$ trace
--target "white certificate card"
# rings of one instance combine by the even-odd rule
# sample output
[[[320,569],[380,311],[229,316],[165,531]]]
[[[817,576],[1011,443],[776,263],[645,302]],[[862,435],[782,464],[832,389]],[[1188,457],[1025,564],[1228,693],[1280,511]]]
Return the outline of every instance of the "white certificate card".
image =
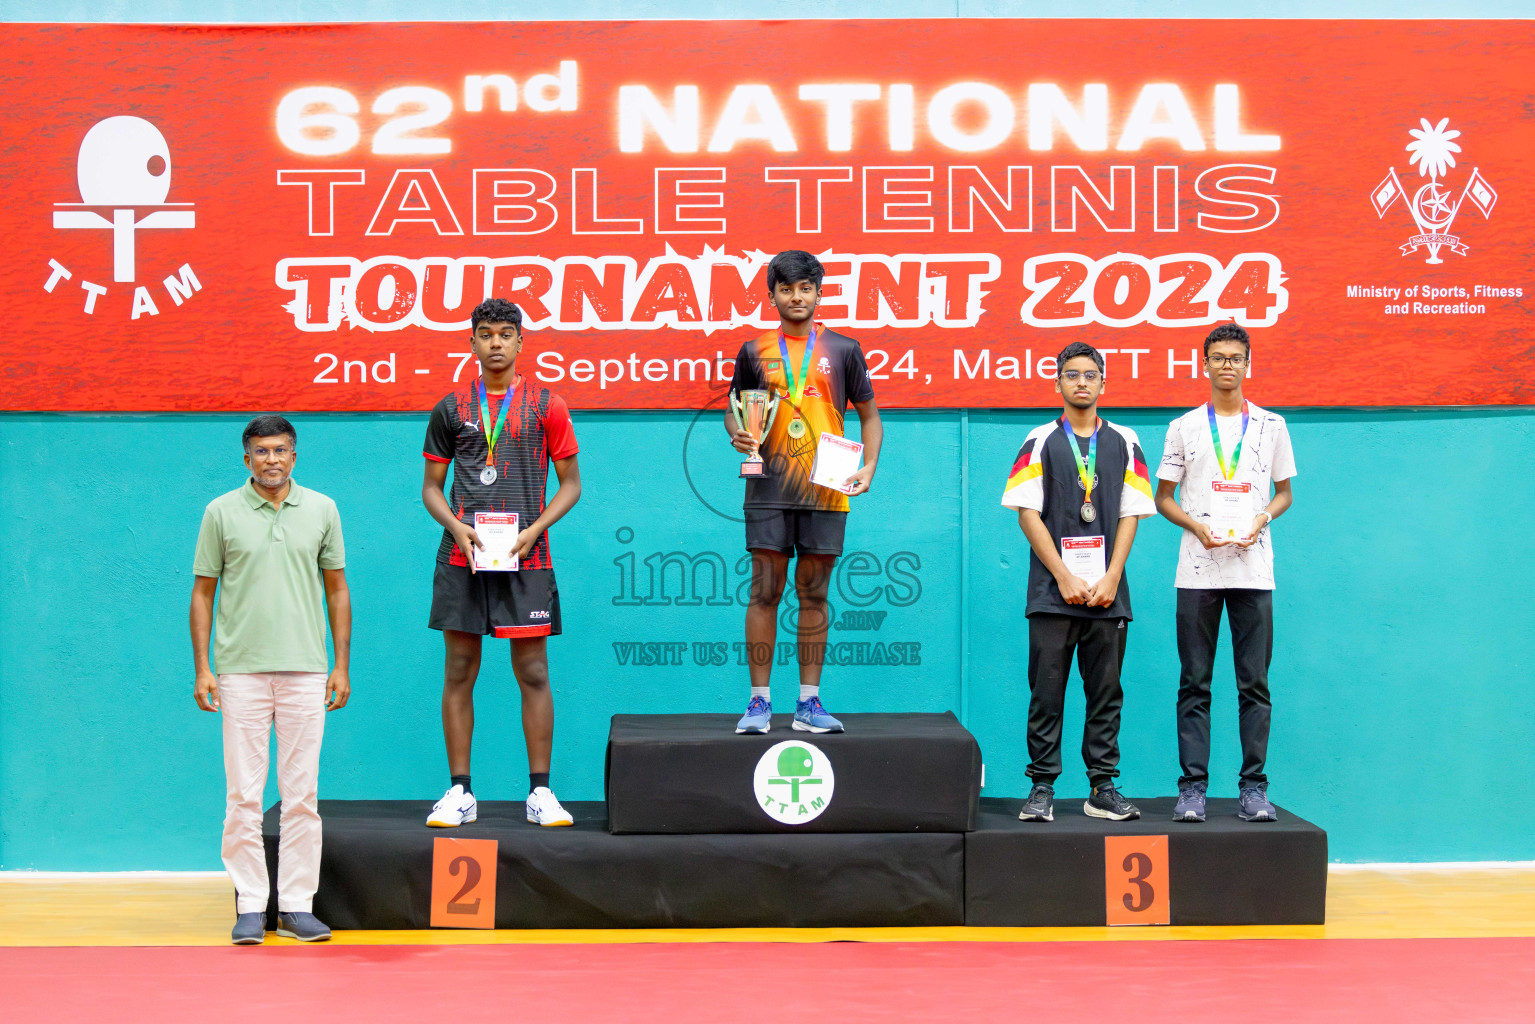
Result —
[[[1087,536],[1085,537],[1064,537],[1061,541],[1061,556],[1067,570],[1091,586],[1106,574],[1106,538],[1102,536]]]
[[[474,529],[483,547],[474,550],[474,566],[477,571],[518,571],[519,559],[516,549],[518,533],[518,513],[476,512],[474,516]]]
[[[1250,530],[1255,514],[1252,507],[1252,485],[1247,482],[1216,480],[1211,483],[1211,531],[1216,540],[1235,541],[1244,538]]]
[[[811,472],[811,479],[814,484],[848,494],[847,480],[859,471],[863,445],[828,432],[821,432]]]

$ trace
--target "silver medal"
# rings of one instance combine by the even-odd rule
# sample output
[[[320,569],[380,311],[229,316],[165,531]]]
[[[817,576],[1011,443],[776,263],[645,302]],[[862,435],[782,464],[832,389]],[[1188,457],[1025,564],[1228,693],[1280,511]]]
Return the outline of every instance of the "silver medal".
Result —
[[[1096,517],[1096,511],[1093,505],[1090,501],[1085,501],[1081,507],[1080,514],[1082,520],[1089,523],[1094,521]]]
[[[484,485],[489,485],[495,482],[497,478],[497,469],[493,466],[486,466],[479,475],[480,482]]]

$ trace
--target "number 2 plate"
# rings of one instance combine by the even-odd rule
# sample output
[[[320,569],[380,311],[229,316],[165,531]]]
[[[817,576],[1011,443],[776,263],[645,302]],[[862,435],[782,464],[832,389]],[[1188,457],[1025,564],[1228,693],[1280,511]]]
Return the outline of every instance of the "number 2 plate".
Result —
[[[1170,925],[1170,899],[1168,861],[1168,837],[1164,835],[1105,837],[1106,921],[1107,925]]]
[[[495,919],[496,873],[498,846],[497,840],[440,838],[434,838],[430,923],[432,927],[493,928]]]

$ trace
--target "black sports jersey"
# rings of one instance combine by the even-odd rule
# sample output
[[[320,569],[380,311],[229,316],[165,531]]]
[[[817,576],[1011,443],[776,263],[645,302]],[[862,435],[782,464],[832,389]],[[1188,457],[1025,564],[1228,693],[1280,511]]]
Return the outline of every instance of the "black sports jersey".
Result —
[[[1100,419],[1096,457],[1096,477],[1091,500],[1097,514],[1093,522],[1081,520],[1080,510],[1086,496],[1070,446],[1077,437],[1064,417],[1031,431],[1016,457],[1001,504],[1037,511],[1058,549],[1063,537],[1105,537],[1105,564],[1111,563],[1119,519],[1126,516],[1145,517],[1155,513],[1148,468],[1134,431]],[[1093,618],[1132,618],[1128,574],[1122,577],[1113,604],[1106,608],[1066,604],[1052,575],[1031,549],[1026,616],[1041,612]]]
[[[474,512],[517,512],[520,530],[529,527],[544,510],[549,461],[566,458],[579,453],[566,403],[547,388],[520,377],[506,396],[487,395],[492,429],[504,399],[512,403],[496,443],[496,479],[489,485],[481,483],[480,473],[486,468],[488,448],[478,397],[479,378],[438,402],[430,416],[423,452],[428,460],[453,464],[452,485],[447,499],[457,519],[472,526]],[[520,565],[528,569],[552,569],[547,531]],[[468,564],[449,532],[444,530],[436,561],[459,565]]]

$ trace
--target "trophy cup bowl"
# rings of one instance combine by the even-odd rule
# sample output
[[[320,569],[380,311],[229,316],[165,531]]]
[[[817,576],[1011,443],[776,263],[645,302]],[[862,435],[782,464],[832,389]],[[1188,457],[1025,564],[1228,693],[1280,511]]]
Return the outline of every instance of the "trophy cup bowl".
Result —
[[[760,454],[760,444],[776,419],[780,398],[767,390],[743,390],[738,392],[732,392],[729,398],[730,406],[738,424],[752,436],[756,446],[746,461],[741,464],[739,477],[745,479],[767,477],[767,467]]]

